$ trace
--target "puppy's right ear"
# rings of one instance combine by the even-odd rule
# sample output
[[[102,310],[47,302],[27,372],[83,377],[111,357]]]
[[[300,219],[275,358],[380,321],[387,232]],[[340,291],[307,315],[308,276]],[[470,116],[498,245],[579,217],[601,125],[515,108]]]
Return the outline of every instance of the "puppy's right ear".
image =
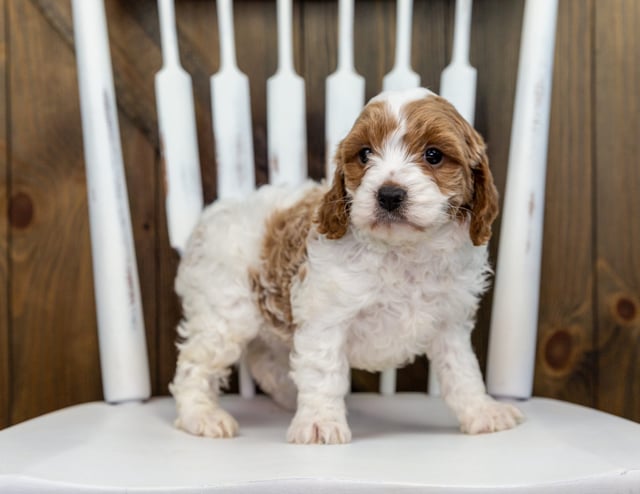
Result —
[[[338,239],[345,235],[347,231],[349,222],[349,216],[347,203],[341,146],[339,146],[334,159],[336,166],[332,187],[324,196],[321,204],[318,210],[316,218],[318,232],[325,235],[330,239]]]

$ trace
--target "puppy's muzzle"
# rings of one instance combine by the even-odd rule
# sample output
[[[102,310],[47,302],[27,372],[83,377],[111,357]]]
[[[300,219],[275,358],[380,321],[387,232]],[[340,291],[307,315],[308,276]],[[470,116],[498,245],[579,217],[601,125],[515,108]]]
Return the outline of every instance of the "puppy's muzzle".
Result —
[[[401,207],[406,200],[407,194],[406,190],[401,187],[393,185],[384,185],[377,191],[377,197],[378,205],[384,210],[390,212],[396,211],[397,209]]]

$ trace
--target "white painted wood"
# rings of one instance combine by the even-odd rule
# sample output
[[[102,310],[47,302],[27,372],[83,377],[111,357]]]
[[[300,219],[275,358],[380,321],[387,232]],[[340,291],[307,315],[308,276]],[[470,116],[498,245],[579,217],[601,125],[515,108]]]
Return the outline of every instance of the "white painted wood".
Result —
[[[245,198],[255,187],[254,154],[253,145],[249,83],[247,76],[239,70],[236,60],[233,18],[233,6],[231,0],[216,0],[220,33],[221,65],[219,71],[211,77],[212,108],[214,136],[216,145],[218,198]]]
[[[173,0],[158,0],[163,59],[162,69],[155,75],[155,88],[159,130],[166,183],[166,209],[169,239],[173,248],[182,253],[203,208],[203,199],[198,148],[193,94],[190,76],[180,66]]]
[[[488,391],[493,395],[522,398],[529,398],[532,392],[537,330],[546,166],[557,9],[557,0],[527,0],[525,8],[506,186],[502,211],[502,220],[490,335],[487,374]]]
[[[413,0],[397,0],[397,15],[396,38],[395,57],[394,66],[390,72],[383,77],[383,90],[397,90],[408,89],[420,86],[420,76],[411,69],[412,10],[413,6]],[[380,392],[384,395],[390,395],[394,393],[396,388],[396,373],[395,369],[390,369],[382,372],[380,378]]]
[[[464,118],[472,125],[474,124],[477,70],[469,64],[469,50],[472,10],[472,0],[456,0],[455,21],[452,59],[450,64],[442,71],[440,85],[440,95],[450,101]]]
[[[251,375],[247,361],[244,355],[239,362],[237,366],[238,370],[238,381],[239,393],[242,398],[247,399],[251,399],[255,396],[256,392],[256,387]]]
[[[413,0],[397,0],[397,16],[395,57],[394,66],[390,72],[383,77],[383,90],[394,90],[409,89],[420,85],[420,76],[411,69],[411,51],[412,29],[412,14]]]
[[[86,168],[94,280],[103,389],[106,402],[117,402],[146,399],[151,395],[143,316],[121,146],[104,7],[102,0],[72,0],[72,6]]]
[[[325,119],[326,141],[326,179],[331,182],[335,170],[334,155],[339,143],[347,134],[364,106],[365,94],[365,81],[363,77],[356,73],[353,61],[353,30],[354,0],[339,0],[339,38],[337,70],[326,79],[326,106]]]
[[[387,396],[393,395],[396,391],[396,385],[397,377],[395,369],[388,369],[380,373],[379,391],[382,395]]]
[[[472,0],[456,0],[455,19],[452,62],[442,71],[440,85],[440,95],[453,104],[461,115],[472,125],[474,124],[477,71],[469,64],[469,51],[472,9]],[[428,390],[430,394],[435,396],[440,394],[439,385],[434,368],[430,366]]]
[[[430,362],[429,366],[428,383],[428,393],[432,396],[439,396],[441,393],[440,388],[440,384],[435,371],[434,367],[433,367]]]
[[[216,0],[220,38],[220,69],[210,80],[212,99],[213,128],[216,147],[217,169],[217,198],[244,198],[255,189],[255,170],[249,82],[248,77],[238,69],[236,57],[232,0]],[[255,396],[255,386],[251,378],[244,356],[238,365],[240,394],[246,399]]]
[[[249,401],[233,396],[223,396],[220,403],[240,421],[240,436],[234,439],[216,440],[192,436],[174,428],[175,404],[171,398],[153,398],[149,403],[113,406],[95,402],[66,409],[0,431],[0,491],[10,493],[78,493],[170,492],[195,493],[230,492],[283,494],[304,492],[353,493],[546,493],[563,494],[640,493],[640,425],[587,408],[551,400],[533,399],[520,405],[529,419],[516,429],[500,433],[469,436],[461,433],[443,401],[421,394],[401,393],[389,398],[371,394],[353,394],[346,399],[354,441],[348,446],[296,446],[285,443],[285,433],[292,414],[275,406],[267,397],[261,396]]]
[[[292,0],[277,0],[278,48],[278,67],[276,73],[267,80],[267,136],[270,183],[277,185],[284,184],[298,185],[307,179],[305,100],[305,91],[304,80],[295,73],[293,61],[292,30]]]
[[[345,447],[287,445],[284,438],[291,415],[263,396],[248,400],[224,395],[220,403],[240,421],[240,436],[226,441],[195,437],[174,428],[175,404],[170,397],[113,406],[102,403],[91,403],[60,410],[0,431],[0,493],[74,493],[175,492],[190,493],[235,492],[284,494],[302,492],[396,493],[401,492],[485,494],[492,493],[640,493],[640,425],[594,410],[552,400],[534,398],[518,404],[528,418],[524,424],[510,431],[474,436],[460,434],[456,421],[441,399],[419,394],[397,394],[391,397],[359,393],[346,398],[354,441]],[[113,344],[125,342],[139,349],[139,340],[127,341],[143,332],[131,232],[102,0],[72,0],[76,41],[92,233],[101,351],[121,356],[122,376],[110,368],[104,375],[117,392],[127,387],[116,378],[126,377],[129,384],[148,372],[146,363],[131,369],[125,367],[140,356]],[[557,0],[539,0],[527,1],[513,134],[519,135],[510,160],[508,194],[519,192],[511,176],[533,178],[540,193],[540,162],[526,162],[527,155],[545,156],[548,119],[548,98]],[[128,332],[121,342],[117,331],[106,332],[104,313],[125,324],[114,327]],[[520,80],[530,77],[543,105],[532,105],[530,88]],[[532,280],[525,271],[513,292],[519,293]],[[511,173],[513,162],[520,156],[527,171]],[[528,225],[529,240],[539,242],[542,234]],[[514,151],[533,141],[524,157]],[[514,304],[509,291],[499,298]]]

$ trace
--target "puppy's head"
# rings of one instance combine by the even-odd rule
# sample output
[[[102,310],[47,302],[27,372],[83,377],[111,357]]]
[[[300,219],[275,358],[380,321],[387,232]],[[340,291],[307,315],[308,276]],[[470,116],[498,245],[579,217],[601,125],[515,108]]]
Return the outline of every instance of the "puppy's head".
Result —
[[[332,187],[325,196],[317,217],[319,232],[333,239],[342,237],[350,225],[379,239],[408,241],[421,238],[420,234],[452,221],[468,226],[470,238],[475,246],[486,243],[491,235],[491,225],[497,214],[497,192],[489,169],[485,143],[481,137],[446,100],[425,89],[381,93],[367,104],[351,130],[338,147],[335,158],[336,169]]]

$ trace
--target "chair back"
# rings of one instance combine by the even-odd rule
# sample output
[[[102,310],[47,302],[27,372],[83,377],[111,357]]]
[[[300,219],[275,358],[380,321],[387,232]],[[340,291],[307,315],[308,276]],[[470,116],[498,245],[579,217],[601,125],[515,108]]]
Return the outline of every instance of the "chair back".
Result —
[[[105,399],[110,402],[147,399],[150,388],[139,287],[129,213],[103,0],[72,0],[88,185],[95,287],[98,315],[100,352]],[[537,325],[545,172],[546,155],[557,6],[557,0],[526,0],[502,223],[488,359],[488,389],[491,394],[519,398],[531,397]],[[168,184],[167,215],[171,244],[181,253],[189,230],[198,218],[202,198],[190,79],[180,65],[172,0],[159,0],[164,65],[156,80],[159,129]],[[255,187],[251,125],[250,80],[236,67],[235,42],[244,33],[234,34],[232,0],[217,0],[222,65],[211,81],[219,196],[243,196]],[[277,0],[278,70],[267,82],[267,125],[269,170],[271,182],[297,184],[307,178],[305,82],[293,69],[292,0]],[[353,37],[354,0],[339,0],[339,46],[338,69],[326,80],[327,171],[337,142],[348,130],[363,105],[365,84],[377,84],[358,75],[354,70]],[[474,119],[475,71],[467,61],[472,0],[456,0],[456,30],[453,61],[443,75],[440,92],[450,99],[470,122]],[[396,62],[382,82],[385,89],[419,86],[421,77],[411,70],[412,0],[397,0]],[[244,365],[240,365],[240,389],[242,396],[253,396],[253,384]],[[395,370],[389,369],[381,378],[381,393],[390,394],[395,391]],[[438,393],[434,382],[431,392]]]

